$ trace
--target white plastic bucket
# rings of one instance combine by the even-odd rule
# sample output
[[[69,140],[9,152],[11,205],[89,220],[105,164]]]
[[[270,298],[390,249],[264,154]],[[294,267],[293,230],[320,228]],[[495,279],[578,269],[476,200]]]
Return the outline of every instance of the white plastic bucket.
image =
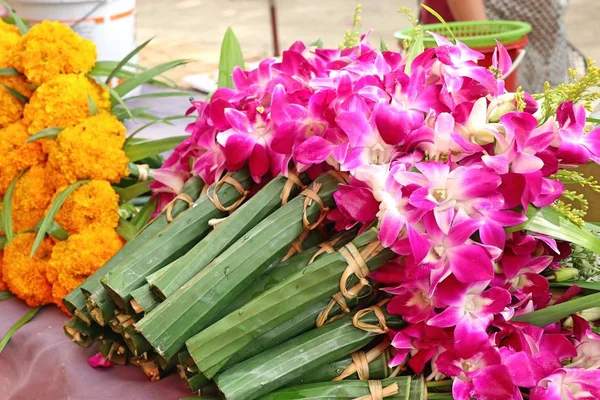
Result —
[[[31,23],[36,23],[46,20],[60,21],[70,26],[82,36],[96,42],[99,60],[113,60],[117,61],[123,58],[136,47],[136,0],[11,0],[10,4],[22,18]]]

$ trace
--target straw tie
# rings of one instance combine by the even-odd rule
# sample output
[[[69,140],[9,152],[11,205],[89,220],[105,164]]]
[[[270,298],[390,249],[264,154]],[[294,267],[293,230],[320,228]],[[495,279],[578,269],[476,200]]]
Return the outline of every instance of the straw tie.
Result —
[[[294,186],[298,186],[302,190],[306,189],[306,185],[304,185],[297,174],[295,170],[292,170],[288,172],[287,180],[283,188],[281,193],[282,205],[284,205],[288,203],[291,193],[294,188]]]
[[[308,230],[312,230],[319,226],[326,216],[329,209],[323,202],[318,193],[323,184],[317,182],[313,184],[312,188],[308,188],[304,190],[301,194],[305,197],[303,213],[302,219],[304,228]],[[312,205],[314,201],[319,207],[321,211],[319,217],[315,222],[311,224],[307,216],[307,211],[308,207]]]
[[[174,218],[172,214],[173,210],[173,208],[177,200],[179,200],[183,201],[187,203],[189,207],[192,207],[194,203],[192,198],[188,195],[184,193],[180,193],[170,202],[167,205],[165,209],[166,216],[168,223],[173,222]]]
[[[351,354],[353,362],[338,376],[331,381],[340,381],[356,373],[360,380],[368,380],[370,375],[369,366],[370,363],[386,352],[390,345],[389,341],[383,341],[378,345],[367,352],[367,353],[360,351]]]
[[[362,330],[367,332],[371,332],[377,334],[382,334],[387,333],[389,329],[386,322],[384,313],[380,307],[387,303],[388,299],[387,299],[380,302],[376,305],[360,310],[354,315],[352,320],[355,327]],[[378,321],[378,325],[368,323],[361,321],[363,317],[371,312],[374,313]]]
[[[149,177],[149,165],[147,164],[137,164],[138,172],[138,181],[147,181]]]
[[[299,254],[303,252],[303,248],[302,246],[304,241],[307,237],[310,232],[311,231],[305,229],[300,235],[300,236],[293,241],[285,256],[279,261],[282,262],[287,260],[296,254]]]
[[[244,202],[249,193],[236,179],[232,177],[230,172],[227,172],[219,181],[214,184],[213,195],[208,197],[213,203],[218,210],[225,212],[232,212]],[[218,190],[226,183],[233,187],[240,193],[241,197],[231,205],[226,207],[221,203],[218,197]]]

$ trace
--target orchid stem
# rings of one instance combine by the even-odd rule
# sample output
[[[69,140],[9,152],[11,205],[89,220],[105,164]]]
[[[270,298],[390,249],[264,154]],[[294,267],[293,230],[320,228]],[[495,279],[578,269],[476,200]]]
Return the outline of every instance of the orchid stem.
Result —
[[[446,380],[435,381],[431,381],[427,382],[427,386],[428,388],[432,388],[443,387],[452,386],[453,381],[449,379],[444,379]]]

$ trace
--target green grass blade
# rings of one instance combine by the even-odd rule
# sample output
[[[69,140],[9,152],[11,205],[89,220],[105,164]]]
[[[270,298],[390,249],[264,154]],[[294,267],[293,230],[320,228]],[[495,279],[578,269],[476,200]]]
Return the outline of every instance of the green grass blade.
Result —
[[[57,127],[51,127],[42,130],[35,134],[29,137],[27,140],[28,143],[33,142],[40,139],[53,139],[57,138],[58,134],[65,128]]]
[[[419,30],[414,39],[409,50],[407,62],[405,68],[405,73],[410,74],[411,68],[412,63],[416,57],[424,51],[424,35],[422,30]]]
[[[149,184],[153,182],[153,181],[148,181],[138,182],[125,188],[120,188],[114,187],[114,189],[120,197],[120,202],[123,203],[140,196],[149,192],[150,190]]]
[[[0,301],[8,299],[14,297],[14,296],[11,292],[7,291],[0,291]]]
[[[14,238],[14,234],[12,224],[12,199],[15,186],[17,182],[24,172],[23,171],[17,175],[10,184],[8,188],[3,199],[2,225],[6,238],[7,242],[10,243]]]
[[[137,54],[151,42],[154,39],[152,38],[146,41],[137,47],[123,58],[115,67],[108,76],[105,81],[106,84],[109,84],[110,82],[125,65]]]
[[[152,68],[124,81],[115,88],[117,94],[122,97],[139,86],[150,81],[154,78],[174,68],[191,62],[191,60],[186,60],[180,59],[161,64]]]
[[[43,219],[31,250],[30,256],[33,257],[33,256],[42,242],[46,234],[51,227],[55,216],[58,212],[62,206],[64,202],[73,191],[77,188],[83,184],[88,182],[88,180],[81,180],[72,184],[59,194],[56,198],[52,203],[47,213]]]
[[[447,30],[454,41],[456,41],[456,38],[453,31],[450,28],[447,23],[441,15],[433,9],[425,4],[420,4],[423,8],[438,19],[444,26]]]
[[[319,38],[317,39],[308,46],[311,47],[315,47],[320,49],[323,48],[323,42],[321,38]]]
[[[92,97],[88,94],[87,96],[88,100],[88,110],[89,108],[88,114],[90,117],[96,115],[98,112],[98,108],[95,102]]]
[[[170,91],[166,92],[150,93],[140,95],[127,97],[126,101],[130,101],[144,99],[153,98],[176,97],[194,96],[194,93],[183,91]]]
[[[388,51],[388,47],[382,37],[380,39],[380,50],[381,52]]]
[[[15,332],[32,319],[42,307],[36,307],[27,312],[26,314],[11,327],[5,335],[0,342],[0,353],[1,353]]]
[[[148,123],[139,128],[128,136],[126,140],[126,145],[132,141],[139,133],[151,126],[158,123],[164,123],[168,125],[173,125],[169,122],[180,119],[187,119],[194,118],[193,116],[183,115],[178,115],[155,120]]]
[[[21,35],[27,34],[28,28],[24,21],[12,8],[5,0],[0,0],[0,4],[4,5],[10,16],[14,21],[15,24],[18,28]]]
[[[4,248],[7,243],[7,239],[6,236],[2,235],[0,235],[0,250]],[[1,212],[0,214],[0,219],[1,217]],[[0,221],[0,226],[1,224],[1,219]]]
[[[137,230],[135,226],[130,222],[122,218],[121,217],[117,226],[116,231],[124,240],[129,241],[137,234]]]
[[[144,204],[144,205],[139,211],[132,219],[131,222],[135,225],[137,230],[140,231],[149,221],[152,215],[155,211],[157,206],[157,201],[153,199]]]
[[[29,102],[29,98],[17,91],[3,84],[2,85],[2,86],[5,90],[19,101],[24,104],[26,104]]]
[[[18,71],[13,68],[0,68],[0,76],[19,76],[21,75]]]
[[[177,136],[175,137],[141,142],[133,144],[129,144],[124,147],[124,151],[131,162],[134,162],[172,149],[178,145],[189,136]]]
[[[597,307],[600,303],[600,293],[594,294],[577,298],[539,310],[518,316],[510,320],[513,322],[523,322],[535,325],[539,327],[545,327],[552,323],[569,316],[574,313],[594,307]]]
[[[244,60],[240,45],[231,27],[228,27],[223,39],[221,47],[219,67],[218,87],[221,88],[225,87],[230,88],[234,88],[232,77],[232,73],[235,67],[238,66],[244,69]]]
[[[550,287],[561,287],[568,288],[572,286],[577,286],[583,289],[591,291],[600,292],[600,282],[575,281],[569,281],[565,282],[550,282]]]
[[[571,242],[579,245],[600,255],[600,237],[576,225],[562,214],[548,207],[545,207],[540,209],[530,206],[528,210],[528,221],[524,224],[513,229],[525,229],[530,231],[544,234],[559,240]]]

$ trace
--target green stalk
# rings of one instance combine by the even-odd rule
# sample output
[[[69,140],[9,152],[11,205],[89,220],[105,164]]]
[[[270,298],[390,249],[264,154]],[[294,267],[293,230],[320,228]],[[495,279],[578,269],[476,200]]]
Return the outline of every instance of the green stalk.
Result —
[[[64,332],[71,340],[80,346],[86,348],[88,347],[103,333],[104,329],[95,323],[89,325],[85,324],[82,320],[76,317],[72,317],[64,326]]]
[[[369,388],[369,383],[366,381],[341,381],[337,382],[328,382],[314,383],[287,388],[276,391],[258,398],[261,400],[294,400],[298,399],[309,400],[343,400],[360,399],[371,394]],[[385,388],[396,383],[398,387],[398,393],[389,397],[385,397],[385,400],[425,400],[427,397],[422,377],[400,376],[401,377],[389,378],[382,381],[382,387]]]
[[[136,235],[134,239],[124,245],[122,249],[118,252],[105,264],[78,287],[63,298],[63,303],[69,312],[75,315],[78,310],[87,318],[91,314],[88,312],[97,307],[98,309],[96,322],[103,326],[105,322],[112,317],[115,307],[100,282],[101,278],[121,263],[126,258],[133,253],[145,242],[156,235],[168,225],[165,214],[163,213]],[[203,187],[203,183],[198,177],[193,177],[185,183],[182,192],[189,195],[193,199],[197,199]],[[173,214],[177,215],[187,208],[187,203],[179,201],[173,206]],[[91,310],[86,308],[86,298],[90,298]]]
[[[229,359],[259,336],[295,317],[316,303],[324,302],[326,306],[330,297],[339,291],[340,278],[348,264],[339,251],[335,253],[324,255],[316,261],[248,303],[244,306],[204,330],[186,342],[187,348],[202,373],[211,378],[227,364]],[[377,231],[371,228],[353,241],[354,246],[360,251],[377,239]],[[385,249],[367,263],[371,272],[396,256],[391,250]]]
[[[151,311],[160,304],[161,300],[150,288],[149,284],[145,284],[131,293],[132,298],[130,302],[131,307],[135,313],[139,315],[143,315]]]
[[[185,214],[174,220],[159,234],[141,245],[139,250],[126,259],[118,266],[101,279],[101,282],[117,305],[123,310],[127,310],[131,299],[131,292],[146,283],[146,277],[162,267],[184,255],[206,235],[211,228],[208,222],[212,219],[224,217],[225,213],[216,207],[209,195],[203,194]],[[242,194],[232,185],[225,183],[218,191],[218,198],[225,207],[230,206],[242,198]],[[232,177],[246,190],[250,187],[252,180],[248,172],[244,170],[234,173]]]
[[[305,206],[306,197],[301,195],[286,204],[270,215],[232,245],[205,268],[137,324],[138,328],[159,354],[166,358],[171,358],[181,349],[187,340],[207,326],[224,308],[271,264],[283,256],[292,242],[304,231],[303,214],[310,223],[317,221],[322,214],[321,208],[314,200]],[[334,205],[333,194],[339,185],[334,174],[322,174],[311,186],[314,189],[319,188],[318,193],[326,208]]]
[[[202,270],[215,258],[265,218],[281,206],[282,200],[282,192],[286,187],[287,177],[276,177],[237,210],[217,225],[215,229],[210,233],[185,255],[169,266],[165,271],[161,270],[159,277],[148,277],[148,281],[159,296],[163,299],[167,298]],[[299,189],[295,184],[288,197],[292,198],[298,193]]]
[[[316,368],[333,362],[358,350],[373,340],[379,333],[365,331],[355,327],[353,323],[353,315],[348,315],[330,324],[312,330],[234,366],[215,377],[215,382],[221,392],[227,400],[249,400],[257,398],[295,381]],[[362,322],[370,324],[378,324],[375,314],[371,312],[361,318]],[[400,326],[399,319],[387,317],[388,325]]]

